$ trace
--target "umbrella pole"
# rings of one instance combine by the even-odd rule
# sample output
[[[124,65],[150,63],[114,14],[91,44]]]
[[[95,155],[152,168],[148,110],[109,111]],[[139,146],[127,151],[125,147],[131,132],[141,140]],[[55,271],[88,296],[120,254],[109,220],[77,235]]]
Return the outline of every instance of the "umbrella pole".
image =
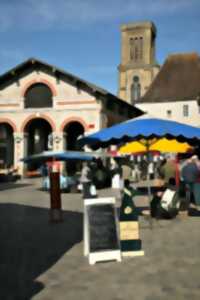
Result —
[[[149,206],[150,208],[151,196],[151,192],[150,177],[149,171],[148,168],[149,170],[150,156],[150,151],[149,153],[150,145],[148,141],[147,142],[146,146],[147,152],[147,184],[148,198]]]
[[[146,147],[147,151],[147,186],[148,198],[149,214],[150,212],[149,220],[149,224],[151,229],[153,228],[153,224],[151,216],[151,201],[152,195],[151,191],[150,178],[149,168],[150,158],[150,143],[147,141]]]
[[[175,159],[176,169],[176,187],[178,188],[180,184],[180,176],[179,165],[179,161],[178,154],[177,154]]]

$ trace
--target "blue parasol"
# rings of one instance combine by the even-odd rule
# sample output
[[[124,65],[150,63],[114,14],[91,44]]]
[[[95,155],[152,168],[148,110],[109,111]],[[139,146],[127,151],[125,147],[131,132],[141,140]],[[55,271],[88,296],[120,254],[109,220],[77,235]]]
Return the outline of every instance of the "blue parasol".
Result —
[[[84,137],[79,141],[82,146],[86,144],[95,149],[102,147],[106,147],[110,145],[116,145],[123,144],[130,141],[143,139],[150,140],[153,138],[160,138],[165,137],[168,139],[175,139],[181,142],[188,141],[189,143],[193,143],[200,139],[200,128],[177,122],[163,119],[153,118],[145,116],[140,117],[132,119],[125,122],[120,123],[111,127],[101,130],[95,133]]]
[[[84,152],[72,151],[65,151],[61,152],[51,151],[44,151],[44,152],[37,154],[25,157],[20,160],[24,162],[25,163],[41,162],[54,161],[61,161],[74,160],[89,161],[93,160],[94,156],[89,153]]]

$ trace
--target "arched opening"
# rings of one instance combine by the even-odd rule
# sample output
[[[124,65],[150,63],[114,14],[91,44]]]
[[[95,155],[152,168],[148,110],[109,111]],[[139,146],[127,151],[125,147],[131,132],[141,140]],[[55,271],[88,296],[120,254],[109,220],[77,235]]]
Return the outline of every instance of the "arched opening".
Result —
[[[26,151],[28,156],[31,155],[40,153],[43,151],[52,150],[52,138],[51,140],[52,133],[52,129],[50,125],[46,120],[39,118],[29,121],[28,123],[25,127],[25,131],[27,140],[27,147]],[[27,170],[31,171],[37,169],[41,166],[40,165],[39,163],[33,163],[28,165]]]
[[[129,41],[130,53],[130,60],[135,62],[139,62],[138,61],[143,59],[143,37],[134,37],[136,38],[131,37]]]
[[[79,122],[75,121],[74,121],[72,122],[71,122],[66,125],[65,126],[63,132],[64,130],[65,136],[65,149],[68,150],[76,151],[80,151],[82,150],[80,146],[78,145],[77,140],[79,136],[83,135],[84,131],[84,127]],[[80,169],[80,163],[74,162],[68,162],[67,165],[67,173],[70,175],[74,174],[76,171]]]
[[[9,124],[5,123],[1,123],[0,126],[0,169],[4,169],[9,168],[14,165],[14,144],[13,129]]]
[[[141,88],[140,81],[138,76],[135,76],[134,75],[133,80],[131,87],[131,102],[134,106],[136,100],[138,100],[141,96]]]
[[[37,83],[32,85],[28,88],[28,89],[25,94],[24,107],[27,108],[41,108],[52,107],[53,104],[52,93],[49,87],[46,85],[42,83]]]

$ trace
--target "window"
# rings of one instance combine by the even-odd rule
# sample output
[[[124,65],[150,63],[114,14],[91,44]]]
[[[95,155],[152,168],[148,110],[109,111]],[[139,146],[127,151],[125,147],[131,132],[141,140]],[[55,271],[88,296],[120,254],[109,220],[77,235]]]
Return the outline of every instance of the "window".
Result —
[[[25,100],[24,107],[27,108],[35,108],[52,107],[53,103],[52,97],[52,93],[48,86],[44,84],[40,83],[38,83],[33,85],[27,90],[27,91],[25,95]]]
[[[143,37],[140,37],[139,42],[139,50],[140,54],[139,52],[140,56],[141,61],[143,58]]]
[[[189,106],[187,105],[183,105],[183,115],[184,117],[188,117],[189,115]]]
[[[139,40],[140,39],[136,38],[135,37],[134,48],[135,54],[134,52],[135,56],[134,54],[134,60],[137,61],[138,61],[139,57]]]
[[[134,60],[134,39],[132,38],[131,37],[129,42],[130,44],[130,60]]]
[[[142,60],[143,56],[143,37],[134,37],[136,38],[131,37],[129,41],[130,51],[130,60],[137,62],[137,61]]]
[[[167,117],[170,118],[171,118],[172,114],[172,111],[171,110],[167,110]]]
[[[140,98],[141,94],[141,88],[140,81],[138,76],[134,76],[133,78],[133,82],[131,86],[131,101],[133,105],[137,99],[138,100]]]

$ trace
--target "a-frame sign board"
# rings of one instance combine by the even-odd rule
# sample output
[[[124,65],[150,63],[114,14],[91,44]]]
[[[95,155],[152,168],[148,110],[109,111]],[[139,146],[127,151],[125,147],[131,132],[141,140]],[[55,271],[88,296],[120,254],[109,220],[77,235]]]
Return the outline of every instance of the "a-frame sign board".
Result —
[[[117,212],[115,204],[115,198],[110,197],[108,198],[84,199],[84,255],[88,256],[89,262],[92,265],[99,261],[103,261],[114,260],[121,261],[121,256],[119,234],[119,224],[117,216]]]

